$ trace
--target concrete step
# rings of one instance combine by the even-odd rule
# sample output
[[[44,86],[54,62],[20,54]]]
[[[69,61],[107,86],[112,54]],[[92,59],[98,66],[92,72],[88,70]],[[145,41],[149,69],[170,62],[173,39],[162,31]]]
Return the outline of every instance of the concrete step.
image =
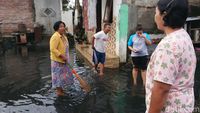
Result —
[[[80,44],[76,44],[76,49],[79,54],[86,60],[91,64],[89,65],[93,65],[92,59],[93,51],[91,45]],[[118,68],[119,66],[119,57],[117,56],[112,55],[108,53],[106,53],[106,58],[105,67],[108,68]]]

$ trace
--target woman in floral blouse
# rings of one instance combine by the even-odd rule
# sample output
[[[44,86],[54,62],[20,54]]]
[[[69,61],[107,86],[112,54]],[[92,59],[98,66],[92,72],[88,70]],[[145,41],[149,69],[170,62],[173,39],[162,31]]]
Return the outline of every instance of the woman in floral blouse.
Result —
[[[163,31],[166,35],[161,41],[152,55],[147,69],[146,90],[146,106],[147,108],[146,113],[192,113],[194,106],[194,95],[193,90],[194,80],[194,76],[196,65],[196,57],[193,45],[190,37],[186,31],[182,28],[185,22],[188,15],[188,0],[159,0],[157,4],[155,17],[155,21],[158,29]]]

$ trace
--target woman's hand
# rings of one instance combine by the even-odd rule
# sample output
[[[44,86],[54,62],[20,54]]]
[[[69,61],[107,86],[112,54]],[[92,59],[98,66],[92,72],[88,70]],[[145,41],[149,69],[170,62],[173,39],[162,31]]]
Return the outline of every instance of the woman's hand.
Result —
[[[150,106],[149,111],[148,113],[160,113],[164,106],[166,102],[169,91],[170,91],[171,85],[163,83],[158,81],[154,81],[154,87],[152,89],[152,93],[150,102]]]
[[[60,57],[61,59],[62,57],[62,60],[66,62],[67,61],[67,57],[66,56],[61,54]]]
[[[134,48],[132,48],[133,53],[134,52],[138,52],[138,50]]]
[[[145,41],[147,45],[151,45],[152,44],[151,41],[148,40],[145,35],[141,34],[142,35],[138,35],[142,38],[146,40]]]
[[[128,46],[129,50],[133,51],[134,52],[138,52],[138,49],[136,49],[130,46]]]
[[[145,38],[146,38],[145,35],[141,34],[137,34],[140,36],[138,37]]]

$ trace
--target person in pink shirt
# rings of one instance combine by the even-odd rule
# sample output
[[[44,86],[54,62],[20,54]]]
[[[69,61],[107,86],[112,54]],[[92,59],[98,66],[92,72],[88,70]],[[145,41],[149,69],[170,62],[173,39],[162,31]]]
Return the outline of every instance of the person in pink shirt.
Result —
[[[157,4],[155,17],[155,21],[158,29],[163,31],[166,35],[160,42],[151,56],[149,64],[147,69],[146,82],[146,113],[192,113],[194,106],[194,93],[193,89],[194,83],[194,77],[196,65],[196,57],[194,48],[190,37],[186,31],[182,28],[185,22],[188,15],[188,0],[159,0]]]

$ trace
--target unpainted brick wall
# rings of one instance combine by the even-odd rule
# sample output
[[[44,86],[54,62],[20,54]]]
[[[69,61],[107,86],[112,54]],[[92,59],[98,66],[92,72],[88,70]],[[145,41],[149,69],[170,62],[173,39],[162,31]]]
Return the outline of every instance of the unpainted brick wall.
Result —
[[[5,34],[11,33],[17,31],[18,31],[18,24],[22,23],[25,24],[27,29],[33,29],[34,21],[34,15],[33,0],[0,0],[0,14],[1,32]]]

